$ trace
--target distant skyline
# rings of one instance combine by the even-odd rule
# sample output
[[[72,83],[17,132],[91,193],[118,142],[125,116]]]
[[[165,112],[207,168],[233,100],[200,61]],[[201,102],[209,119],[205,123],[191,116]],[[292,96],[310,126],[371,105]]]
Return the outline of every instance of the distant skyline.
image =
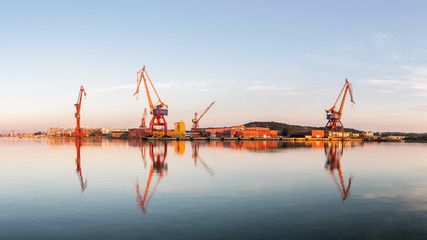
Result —
[[[200,123],[200,128],[238,125],[253,121],[273,121],[299,125],[322,126],[326,125],[325,110],[333,105],[346,79],[353,84],[355,106],[347,100],[342,119],[345,127],[369,131],[427,132],[427,31],[425,27],[427,1],[360,1],[354,2],[332,1],[4,1],[0,0],[0,29],[2,33],[0,40],[0,72],[2,113],[0,117],[0,133],[45,131],[50,127],[75,128],[74,107],[81,84],[86,88],[87,98],[82,100],[81,127],[131,128],[138,127],[144,110],[148,105],[144,90],[140,92],[138,101],[133,95],[136,89],[136,73],[144,65],[162,100],[169,105],[168,125],[170,129],[176,121],[183,120],[189,130],[194,112],[204,110],[212,101],[216,101],[215,107],[209,111]]]

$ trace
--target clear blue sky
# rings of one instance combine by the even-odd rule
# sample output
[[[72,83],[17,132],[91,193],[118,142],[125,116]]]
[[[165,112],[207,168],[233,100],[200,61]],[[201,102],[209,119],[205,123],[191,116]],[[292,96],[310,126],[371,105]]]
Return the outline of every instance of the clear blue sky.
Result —
[[[200,123],[201,127],[238,125],[251,121],[274,121],[323,127],[326,123],[324,110],[332,106],[346,78],[353,83],[356,105],[346,104],[342,121],[345,126],[363,130],[427,132],[427,18],[425,1],[143,1],[0,1],[0,72],[2,113],[0,117],[0,132],[45,130],[49,127],[75,127],[74,106],[80,85],[84,85],[88,95],[82,106],[82,127],[130,128],[139,126],[144,107],[149,107],[145,95],[141,93],[138,101],[132,95],[136,88],[136,73],[144,64],[163,101],[169,105],[168,124],[181,120],[190,128],[194,112],[205,108],[214,100],[217,104]]]

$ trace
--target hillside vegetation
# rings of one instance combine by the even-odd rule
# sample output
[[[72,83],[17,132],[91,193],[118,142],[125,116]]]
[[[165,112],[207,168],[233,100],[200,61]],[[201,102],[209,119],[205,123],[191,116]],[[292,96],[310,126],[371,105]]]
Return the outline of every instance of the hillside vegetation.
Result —
[[[324,127],[300,126],[302,125],[292,125],[284,123],[280,123],[271,121],[272,122],[252,122],[244,124],[245,127],[264,127],[269,128],[272,130],[278,130],[278,134],[284,136],[290,135],[293,132],[307,131],[314,130],[324,130]],[[344,131],[346,132],[361,133],[361,131],[354,129],[349,128],[345,128]]]

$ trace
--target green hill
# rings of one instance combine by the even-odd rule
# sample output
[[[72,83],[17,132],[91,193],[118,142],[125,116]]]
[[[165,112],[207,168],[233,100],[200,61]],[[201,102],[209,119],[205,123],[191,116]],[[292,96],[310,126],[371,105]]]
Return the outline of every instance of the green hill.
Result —
[[[271,121],[272,122],[252,122],[244,124],[245,127],[267,127],[271,129],[272,130],[278,130],[279,135],[285,136],[289,135],[293,132],[307,131],[314,130],[324,130],[324,127],[300,126],[302,125],[292,125],[284,123],[280,123]],[[346,132],[361,133],[362,131],[350,128],[345,128],[344,131]]]

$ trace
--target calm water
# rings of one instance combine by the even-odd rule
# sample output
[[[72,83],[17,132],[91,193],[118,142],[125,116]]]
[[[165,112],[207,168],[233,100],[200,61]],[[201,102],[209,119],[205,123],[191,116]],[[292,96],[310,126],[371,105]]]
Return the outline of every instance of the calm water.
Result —
[[[0,239],[236,239],[427,239],[427,144],[375,143],[349,143],[325,144],[321,142],[307,143],[247,142],[157,142],[94,140],[40,140],[0,138]]]

